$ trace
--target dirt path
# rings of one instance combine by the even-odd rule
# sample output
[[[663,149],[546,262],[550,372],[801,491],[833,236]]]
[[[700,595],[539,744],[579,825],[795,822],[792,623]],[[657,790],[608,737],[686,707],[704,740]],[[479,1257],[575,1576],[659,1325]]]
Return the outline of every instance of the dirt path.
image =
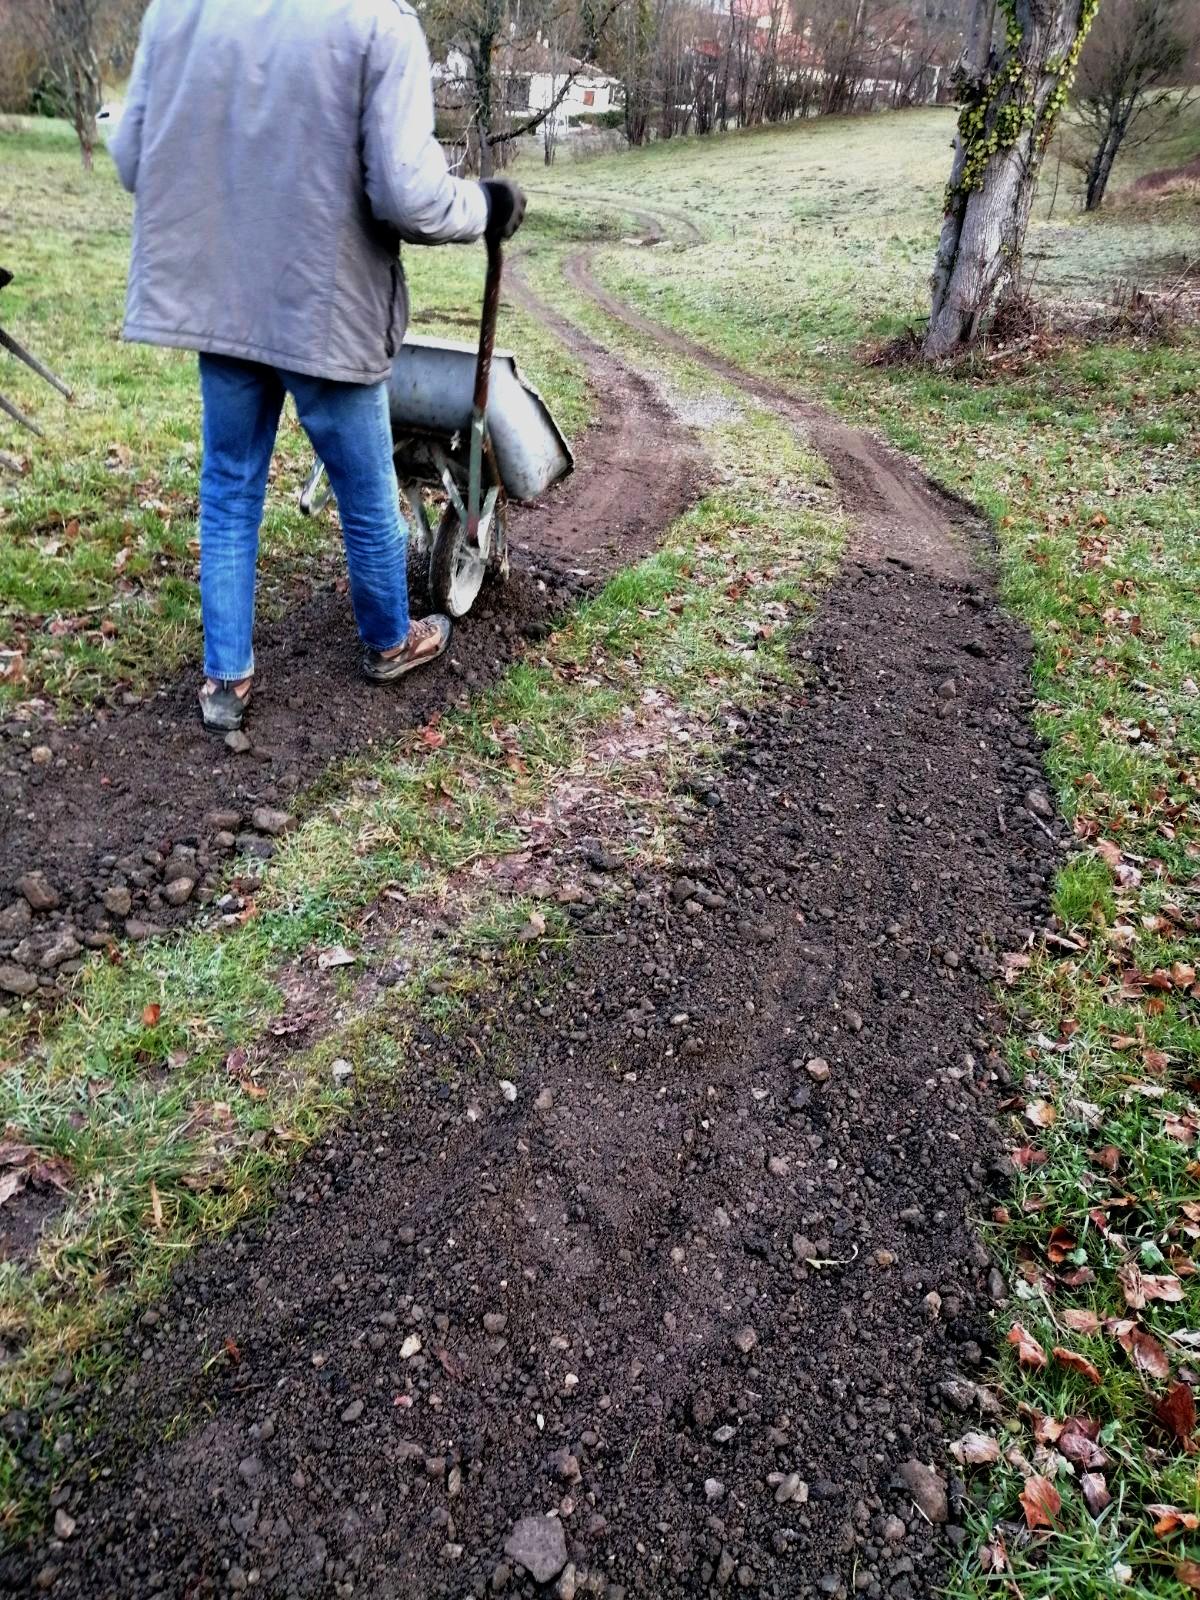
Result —
[[[132,1368],[101,1435],[77,1453],[72,1436],[95,1397],[64,1392],[46,1444],[25,1418],[27,1467],[60,1484],[55,1501],[74,1531],[14,1556],[0,1573],[10,1592],[127,1600],[243,1594],[429,1600],[505,1595],[654,1600],[744,1593],[776,1600],[931,1597],[947,1576],[946,1548],[961,1543],[958,1484],[944,1475],[944,1435],[976,1426],[992,1299],[1003,1291],[971,1229],[990,1187],[992,1089],[1002,1077],[987,995],[998,962],[1044,915],[1057,844],[1025,804],[1042,777],[1029,715],[1027,638],[965,569],[968,551],[921,486],[902,475],[895,497],[872,469],[850,505],[885,550],[848,563],[799,646],[809,683],[754,715],[696,814],[685,855],[667,871],[620,882],[607,909],[581,911],[570,954],[543,951],[533,980],[491,994],[457,1037],[419,1037],[397,1104],[366,1103],[349,1125],[301,1162],[271,1219],[195,1256],[127,1341]]]
[[[610,357],[597,372],[607,402],[600,422],[581,443],[579,471],[539,506],[513,509],[513,578],[503,591],[483,597],[475,614],[458,629],[448,660],[395,689],[370,689],[358,676],[359,650],[347,597],[331,589],[261,632],[258,642],[259,692],[249,725],[253,748],[236,755],[201,729],[194,702],[196,678],[190,670],[136,709],[64,727],[0,724],[0,801],[6,820],[0,835],[0,1000],[29,991],[46,995],[79,965],[80,946],[102,947],[124,931],[135,937],[187,921],[209,898],[235,846],[266,855],[271,841],[253,829],[256,808],[289,809],[296,794],[335,762],[392,739],[500,675],[529,638],[540,638],[580,591],[645,554],[663,527],[697,496],[704,469],[693,438],[658,400],[649,384]],[[44,873],[56,903],[30,913],[18,885],[30,873]],[[195,884],[184,903],[175,905],[166,880]]]

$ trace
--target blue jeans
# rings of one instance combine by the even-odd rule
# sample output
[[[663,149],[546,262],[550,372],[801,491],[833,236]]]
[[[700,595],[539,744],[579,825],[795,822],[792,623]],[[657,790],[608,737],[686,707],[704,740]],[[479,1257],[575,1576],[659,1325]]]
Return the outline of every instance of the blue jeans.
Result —
[[[407,530],[401,518],[393,460],[386,385],[357,385],[324,380],[231,358],[201,354],[200,371],[203,406],[203,463],[200,488],[201,597],[205,643],[205,674],[214,680],[237,681],[252,675],[256,561],[267,479],[285,395],[291,393],[303,428],[326,467],[338,504],[347,558],[351,598],[360,635],[367,646],[382,652],[403,643],[408,633]]]

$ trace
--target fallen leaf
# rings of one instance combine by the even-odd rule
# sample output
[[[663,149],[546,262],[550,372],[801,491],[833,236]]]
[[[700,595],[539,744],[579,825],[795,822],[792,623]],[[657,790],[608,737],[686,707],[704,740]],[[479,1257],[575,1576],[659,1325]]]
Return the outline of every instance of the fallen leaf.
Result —
[[[1135,1324],[1129,1324],[1128,1330],[1117,1334],[1118,1341],[1127,1352],[1135,1367],[1153,1377],[1167,1378],[1170,1368],[1166,1352],[1158,1341]]]
[[[238,1087],[252,1100],[259,1101],[267,1098],[268,1090],[250,1079],[241,1079]]]
[[[1015,1167],[1021,1170],[1028,1170],[1033,1167],[1045,1164],[1048,1158],[1046,1153],[1029,1145],[1024,1145],[1013,1149],[1010,1153],[1010,1159]]]
[[[1065,1309],[1061,1314],[1062,1320],[1071,1330],[1084,1334],[1093,1334],[1099,1332],[1101,1324],[1097,1314],[1089,1309]]]
[[[1169,1059],[1165,1052],[1156,1048],[1149,1047],[1144,1051],[1142,1059],[1145,1067],[1148,1071],[1155,1073],[1162,1073],[1166,1071],[1169,1065]]]
[[[1099,1424],[1087,1418],[1074,1416],[1067,1419],[1056,1443],[1056,1447],[1061,1454],[1074,1464],[1088,1470],[1100,1469],[1107,1465],[1108,1458],[1097,1442],[1099,1433]]]
[[[517,936],[518,942],[529,943],[543,936],[546,930],[546,920],[544,915],[537,911],[533,911],[530,916],[528,923],[520,931]]]
[[[1034,1411],[1032,1415],[1032,1429],[1035,1439],[1039,1444],[1048,1445],[1056,1443],[1062,1432],[1064,1424],[1059,1420]]]
[[[1127,1261],[1118,1269],[1117,1278],[1121,1285],[1126,1305],[1133,1309],[1145,1308],[1146,1298],[1142,1274],[1135,1262]]]
[[[1007,1551],[1002,1533],[998,1529],[993,1531],[990,1540],[980,1548],[979,1557],[981,1567],[984,1572],[1001,1572],[1007,1569],[1008,1564]]]
[[[1010,1329],[1007,1336],[1008,1342],[1016,1347],[1020,1364],[1036,1368],[1044,1368],[1047,1364],[1047,1358],[1043,1348],[1027,1331],[1022,1324],[1016,1323]]]
[[[1060,1280],[1065,1287],[1075,1288],[1090,1285],[1095,1282],[1095,1272],[1091,1267],[1084,1265],[1060,1275]]]
[[[1111,1502],[1111,1495],[1108,1490],[1103,1476],[1097,1472],[1085,1472],[1080,1479],[1080,1488],[1089,1513],[1096,1519]]]
[[[1095,1385],[1100,1385],[1102,1381],[1101,1375],[1095,1365],[1084,1356],[1062,1346],[1054,1346],[1053,1353],[1056,1359],[1064,1365],[1079,1373]]]
[[[1047,1241],[1046,1254],[1052,1264],[1061,1264],[1078,1246],[1078,1241],[1067,1226],[1059,1224],[1052,1229]]]
[[[28,1172],[23,1170],[15,1170],[0,1175],[0,1207],[24,1189],[28,1182]]]
[[[1156,1275],[1144,1274],[1142,1280],[1143,1290],[1147,1300],[1159,1300],[1169,1303],[1178,1303],[1184,1299],[1184,1291],[1181,1279],[1173,1275]]]
[[[1094,1153],[1093,1159],[1106,1171],[1110,1173],[1116,1173],[1120,1161],[1121,1151],[1115,1146],[1109,1145]]]
[[[1187,1452],[1191,1453],[1195,1450],[1196,1408],[1193,1394],[1189,1384],[1177,1382],[1155,1403],[1154,1414],[1162,1427],[1182,1444]]]
[[[1035,1126],[1044,1128],[1050,1126],[1055,1122],[1057,1114],[1054,1107],[1046,1101],[1036,1100],[1027,1105],[1024,1113],[1026,1120]]]
[[[1026,1479],[1023,1490],[1019,1498],[1025,1513],[1026,1523],[1030,1531],[1040,1527],[1053,1528],[1054,1518],[1061,1508],[1061,1497],[1050,1479],[1039,1474]]]
[[[224,1343],[225,1350],[234,1365],[240,1365],[242,1358],[242,1354],[239,1347],[236,1342],[232,1337],[228,1337]]]
[[[420,736],[424,745],[431,749],[442,748],[446,743],[446,734],[433,726],[427,726],[421,730]]]
[[[1154,1518],[1154,1532],[1159,1538],[1168,1537],[1174,1533],[1181,1531],[1193,1532],[1200,1528],[1200,1516],[1183,1511],[1171,1505],[1155,1503],[1145,1506],[1147,1514]]]
[[[1175,1574],[1178,1581],[1193,1590],[1200,1591],[1200,1564],[1192,1560],[1185,1560],[1178,1563],[1175,1568]]]
[[[161,1005],[157,1003],[151,1003],[144,1007],[141,1017],[142,1024],[147,1027],[155,1027],[159,1021],[161,1014]]]
[[[990,1464],[1000,1459],[1000,1448],[998,1442],[990,1436],[973,1430],[949,1446],[950,1452],[960,1464],[969,1466]]]

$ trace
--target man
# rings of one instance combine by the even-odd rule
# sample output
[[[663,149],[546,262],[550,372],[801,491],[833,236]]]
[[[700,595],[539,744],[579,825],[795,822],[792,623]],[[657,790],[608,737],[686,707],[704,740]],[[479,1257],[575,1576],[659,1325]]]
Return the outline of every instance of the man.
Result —
[[[386,381],[408,318],[399,242],[430,244],[512,236],[524,216],[524,196],[505,180],[478,184],[451,177],[435,139],[429,55],[420,23],[404,0],[153,0],[146,14],[126,106],[110,145],[123,183],[137,198],[125,331],[128,339],[199,351],[204,420],[201,486],[201,587],[206,677],[199,696],[205,725],[222,733],[241,727],[252,685],[255,568],[266,482],[283,401],[288,393],[337,494],[365,675],[387,683],[442,655],[450,639],[450,620],[440,615],[409,622],[406,551],[393,468]]]

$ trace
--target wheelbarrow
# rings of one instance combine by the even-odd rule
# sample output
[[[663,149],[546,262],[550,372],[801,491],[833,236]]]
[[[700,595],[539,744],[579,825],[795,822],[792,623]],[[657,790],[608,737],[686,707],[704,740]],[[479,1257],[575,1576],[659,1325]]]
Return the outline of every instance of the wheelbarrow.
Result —
[[[523,378],[511,353],[493,350],[502,274],[501,244],[489,242],[479,346],[433,338],[407,338],[394,360],[388,384],[395,470],[410,529],[410,549],[428,560],[430,595],[434,608],[458,619],[470,612],[489,570],[508,577],[507,502],[534,500],[573,469],[573,454],[542,397]],[[300,497],[301,510],[313,516],[327,503],[331,492],[323,463],[317,462]],[[429,490],[443,502],[434,527],[425,497]]]

